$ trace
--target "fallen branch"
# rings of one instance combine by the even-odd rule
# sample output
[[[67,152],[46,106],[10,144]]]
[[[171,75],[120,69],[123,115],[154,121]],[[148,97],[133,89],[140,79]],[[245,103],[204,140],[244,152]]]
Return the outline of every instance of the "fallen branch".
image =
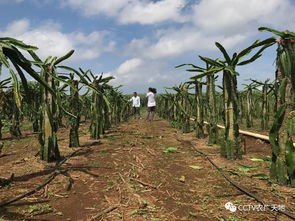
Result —
[[[46,181],[32,190],[21,195],[10,200],[6,201],[0,203],[0,208],[3,207],[27,197],[35,193],[50,183],[56,176],[60,174],[61,173],[57,171],[63,163],[64,163],[70,158],[76,154],[77,152],[81,150],[82,149],[79,149],[75,151],[68,156],[63,159],[62,161],[58,162],[54,168],[52,169],[54,170],[49,176],[47,180],[46,178]]]
[[[1,153],[0,158],[7,156],[7,154],[2,154]]]
[[[136,167],[140,169],[141,169],[143,168],[133,163],[129,162],[130,165]]]
[[[0,204],[0,208],[6,206],[19,200],[29,196],[35,193],[44,187],[52,181],[59,173],[56,172],[50,176],[45,182],[34,189],[15,198],[7,201],[5,201],[1,203]]]
[[[124,184],[125,182],[126,184],[125,180],[121,174],[122,173],[118,173],[118,174]]]
[[[141,161],[137,155],[135,159],[136,159],[136,162],[138,162],[144,170],[145,166],[141,163]]]
[[[146,149],[148,153],[149,153],[153,156],[157,156],[156,155],[152,153],[149,149]]]
[[[61,167],[61,165],[65,163],[68,159],[72,157],[80,151],[83,149],[78,149],[63,159],[62,161],[58,162],[57,163],[55,167],[54,166],[54,170],[56,170]]]
[[[156,189],[159,188],[151,184],[143,182],[143,181],[133,178],[130,178],[130,180],[133,180],[143,185],[144,186],[150,187],[151,188]]]
[[[230,197],[238,196],[243,195],[245,194],[243,193],[238,193],[234,194],[226,194],[220,195],[216,195],[217,198]]]
[[[74,183],[74,180],[68,172],[67,170],[62,172],[61,173],[61,174],[68,178],[68,183],[66,189],[66,191],[70,191]]]
[[[10,177],[11,178],[5,179],[7,178],[0,178],[0,187],[3,187],[8,185],[13,181],[14,177],[14,173],[12,173]]]
[[[93,221],[100,218],[104,215],[111,212],[119,207],[119,205],[115,205],[115,206],[110,207],[104,210],[98,214],[89,219],[89,221]]]
[[[269,136],[256,133],[242,130],[239,130],[239,134],[240,134],[252,137],[266,141],[270,142],[269,141]],[[216,126],[221,129],[225,129],[226,128],[222,125],[217,124]],[[207,124],[208,126],[209,123],[205,121],[204,120],[204,124]],[[191,118],[190,119],[190,120],[194,121],[197,119]],[[295,143],[293,143],[294,148],[295,147]]]
[[[271,205],[266,203],[264,201],[255,195],[244,188],[245,187],[240,186],[229,178],[229,177],[224,174],[223,170],[219,167],[204,153],[199,150],[193,145],[191,141],[189,141],[194,150],[199,153],[212,164],[223,177],[232,185],[246,195],[252,198],[264,206],[271,210],[271,208],[265,205]],[[291,214],[290,212],[281,210],[277,210],[276,212],[282,214],[283,214],[292,219],[295,220],[295,215]],[[182,141],[180,140],[179,140],[180,142]]]
[[[36,157],[39,156],[40,152],[39,150],[34,156]]]

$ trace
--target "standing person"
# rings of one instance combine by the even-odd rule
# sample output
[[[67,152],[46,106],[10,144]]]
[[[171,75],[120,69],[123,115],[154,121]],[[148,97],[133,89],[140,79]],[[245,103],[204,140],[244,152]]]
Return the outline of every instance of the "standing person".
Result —
[[[146,96],[148,98],[148,102],[147,104],[148,108],[148,112],[146,117],[146,121],[152,121],[154,120],[154,116],[155,112],[156,104],[155,98],[156,90],[155,88],[150,88],[149,87],[148,92]],[[150,117],[151,114],[151,119]]]
[[[137,117],[137,115],[139,119],[140,117],[140,98],[137,94],[137,92],[134,92],[133,95],[133,97],[129,100],[132,101],[133,113],[135,120]]]

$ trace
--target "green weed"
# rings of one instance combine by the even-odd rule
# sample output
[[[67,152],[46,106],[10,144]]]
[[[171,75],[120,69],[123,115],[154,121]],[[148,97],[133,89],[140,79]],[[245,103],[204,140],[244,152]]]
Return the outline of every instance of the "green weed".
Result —
[[[168,147],[164,149],[163,152],[166,153],[178,153],[179,152],[177,148],[178,147]]]
[[[53,210],[53,208],[48,204],[38,204],[34,205],[30,205],[28,209],[23,211],[24,213],[32,215],[37,215],[45,213],[52,212]]]

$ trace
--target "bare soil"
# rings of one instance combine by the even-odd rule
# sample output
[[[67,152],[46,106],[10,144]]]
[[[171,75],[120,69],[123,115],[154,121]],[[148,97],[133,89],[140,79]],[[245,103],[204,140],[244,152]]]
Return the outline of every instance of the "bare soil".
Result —
[[[104,214],[96,220],[118,220],[135,221],[146,220],[155,221],[198,220],[202,221],[221,220],[241,221],[246,220],[292,220],[271,210],[261,211],[241,211],[231,212],[225,209],[225,203],[230,202],[237,206],[242,205],[258,205],[253,199],[244,195],[226,181],[220,174],[203,156],[196,152],[195,148],[207,154],[232,180],[258,196],[269,204],[284,205],[287,210],[295,214],[295,190],[285,186],[278,186],[265,179],[256,179],[257,174],[268,174],[269,160],[271,153],[270,145],[262,141],[245,136],[244,148],[246,152],[242,160],[230,161],[219,156],[219,146],[208,146],[206,139],[194,139],[194,133],[184,134],[174,128],[165,120],[159,119],[153,122],[145,122],[141,120],[133,120],[118,125],[113,128],[100,140],[90,140],[88,132],[88,124],[82,124],[80,130],[82,146],[76,155],[67,160],[59,170],[60,174],[47,186],[33,195],[0,209],[0,220],[64,220],[69,221],[88,220],[106,209],[119,206],[112,211]],[[5,148],[2,153],[0,169],[0,178],[8,178],[13,172],[15,177],[12,183],[0,189],[0,202],[13,198],[30,190],[43,183],[52,172],[55,163],[48,164],[41,161],[35,156],[38,151],[37,135],[27,132],[21,140],[13,140],[5,136]],[[78,148],[68,148],[68,131],[65,127],[59,130],[59,145],[63,156],[67,156]],[[263,160],[253,162],[253,158]]]

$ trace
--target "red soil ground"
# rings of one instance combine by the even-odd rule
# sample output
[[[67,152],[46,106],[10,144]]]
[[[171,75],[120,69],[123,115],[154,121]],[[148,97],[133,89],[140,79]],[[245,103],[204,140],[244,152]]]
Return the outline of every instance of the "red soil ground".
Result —
[[[258,205],[253,199],[242,194],[225,180],[213,166],[202,156],[193,149],[195,148],[207,154],[231,179],[269,203],[278,205],[283,204],[288,211],[295,213],[295,190],[291,188],[272,184],[268,179],[262,180],[251,177],[258,174],[268,174],[269,162],[267,158],[271,153],[269,144],[250,138],[246,138],[245,146],[246,154],[242,160],[230,161],[219,157],[219,146],[208,146],[205,139],[197,139],[191,134],[183,134],[176,129],[172,128],[166,120],[157,120],[153,122],[133,121],[119,124],[113,128],[100,140],[90,140],[86,124],[81,126],[81,147],[76,155],[67,160],[59,170],[60,174],[47,186],[33,195],[0,209],[0,220],[64,220],[68,221],[89,220],[105,209],[118,205],[116,209],[101,216],[98,220],[118,220],[135,221],[146,220],[155,221],[198,220],[202,221],[219,220],[241,221],[246,220],[292,220],[269,210],[257,212],[253,211],[243,211],[231,212],[225,209],[225,203],[230,202],[236,205]],[[5,142],[6,147],[1,158],[0,177],[6,178],[15,173],[14,181],[9,185],[0,189],[0,202],[10,199],[28,191],[45,181],[55,164],[46,164],[34,156],[38,151],[37,137],[33,134],[27,134],[20,140],[10,140],[7,134]],[[78,148],[68,148],[68,129],[60,129],[59,134],[59,144],[63,156],[70,154]],[[257,162],[250,160],[254,158],[265,159],[265,161]],[[172,152],[164,153],[170,148]]]

